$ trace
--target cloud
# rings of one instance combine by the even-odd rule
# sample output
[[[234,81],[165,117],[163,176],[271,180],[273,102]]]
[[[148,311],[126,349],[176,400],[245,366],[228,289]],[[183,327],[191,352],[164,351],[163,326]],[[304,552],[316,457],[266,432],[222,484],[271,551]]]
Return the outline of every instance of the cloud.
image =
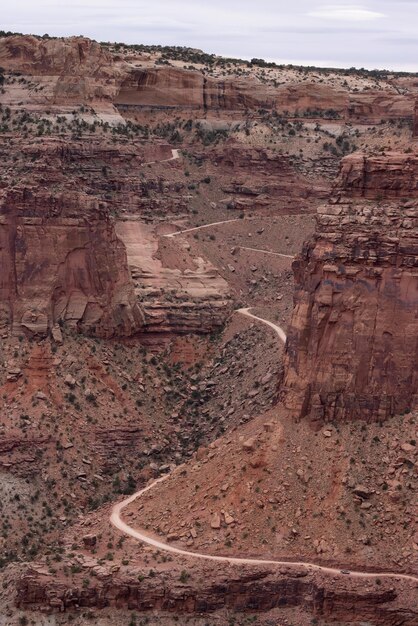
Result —
[[[7,30],[60,36],[82,34],[103,41],[188,46],[219,54],[249,59],[254,57],[312,65],[350,67],[354,65],[361,67],[418,70],[417,44],[418,0],[295,0],[288,2],[273,0],[205,0],[95,0],[36,0],[13,0],[9,2],[0,0],[1,28]]]
[[[386,16],[385,14],[368,9],[361,5],[322,5],[307,14],[307,16],[325,19],[349,21],[372,21]]]

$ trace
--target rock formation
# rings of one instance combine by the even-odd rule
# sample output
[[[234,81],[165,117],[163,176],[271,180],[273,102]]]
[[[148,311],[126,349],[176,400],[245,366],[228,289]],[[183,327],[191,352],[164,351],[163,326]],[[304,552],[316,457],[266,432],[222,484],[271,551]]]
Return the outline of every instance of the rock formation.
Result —
[[[389,201],[393,197],[417,198],[416,177],[417,155],[377,157],[351,156],[343,162],[340,179],[341,191],[338,201],[319,208],[316,233],[304,246],[302,253],[294,263],[296,285],[295,306],[288,336],[283,398],[286,405],[296,417],[309,416],[314,419],[333,421],[354,419],[383,420],[391,415],[408,412],[418,405],[418,318],[418,204],[417,200]],[[377,197],[388,197],[385,201],[363,201],[356,199]]]
[[[340,175],[336,192],[347,198],[385,199],[400,198],[407,199],[418,198],[418,152],[409,153],[389,153],[373,156],[358,153],[348,156],[343,160]]]
[[[270,571],[264,568],[248,568],[244,571],[232,566],[212,566],[206,570],[195,563],[193,571],[202,574],[198,577],[194,575],[187,583],[179,582],[179,572],[175,570],[143,577],[138,583],[138,576],[128,573],[114,573],[111,567],[105,565],[92,567],[94,583],[87,587],[82,587],[81,581],[73,582],[71,589],[67,583],[52,579],[44,567],[25,572],[18,581],[17,606],[23,610],[41,608],[47,613],[72,611],[76,607],[129,609],[142,612],[161,611],[188,616],[194,613],[208,615],[223,609],[244,615],[256,611],[265,612],[278,607],[301,608],[323,620],[337,620],[347,624],[365,620],[381,626],[413,625],[417,615],[405,589],[395,589],[385,582],[380,588],[371,589],[363,584],[347,580],[333,580],[331,588],[328,581],[306,576],[306,572],[282,568],[277,571]]]
[[[219,274],[215,267],[200,257],[192,257],[189,251],[190,247],[186,241],[180,238],[163,237],[158,238],[151,227],[137,220],[124,220],[117,223],[117,233],[126,246],[128,261],[137,297],[145,312],[145,331],[153,333],[183,333],[187,332],[207,333],[221,327],[231,307],[231,303],[228,284]]]
[[[208,113],[267,110],[273,110],[281,114],[302,116],[309,111],[321,118],[339,119],[357,123],[375,123],[390,119],[413,119],[415,98],[411,93],[400,93],[393,88],[386,90],[370,88],[366,91],[353,92],[341,86],[333,86],[305,80],[294,84],[261,81],[252,76],[210,76],[197,69],[157,66],[139,54],[135,57],[124,57],[95,42],[83,37],[52,39],[18,35],[0,38],[0,65],[8,72],[18,72],[22,79],[7,85],[8,101],[18,107],[29,104],[32,109],[42,106],[54,109],[70,109],[75,104],[87,104],[110,119],[122,121],[114,106],[122,111],[127,108],[198,110]]]
[[[75,37],[59,39],[44,39],[31,36],[16,36],[0,38],[0,65],[9,71],[16,71],[21,74],[38,78],[40,83],[36,91],[30,90],[29,97],[32,102],[43,101],[49,104],[62,104],[67,105],[74,101],[87,103],[94,100],[110,100],[117,90],[119,72],[111,55],[99,43],[83,37]],[[13,91],[19,91],[21,100],[24,81],[13,84]]]
[[[129,107],[167,109],[173,108],[210,111],[239,111],[254,110],[262,108],[276,111],[281,114],[300,115],[307,111],[316,112],[319,117],[339,118],[359,123],[375,123],[392,118],[402,118],[413,119],[414,97],[378,91],[352,94],[342,89],[306,82],[300,84],[275,86],[247,78],[228,77],[222,80],[218,78],[208,77],[199,72],[170,67],[164,68],[149,67],[138,69],[126,68],[126,74],[114,102],[119,107]]]
[[[222,324],[229,310],[228,288],[214,267],[200,259],[189,259],[183,273],[172,260],[169,268],[152,256],[158,252],[158,237],[138,221],[139,217],[157,219],[162,216],[168,219],[187,210],[187,201],[182,193],[185,186],[177,172],[180,160],[164,163],[154,174],[143,167],[144,163],[170,159],[173,150],[163,141],[147,145],[136,141],[115,144],[102,137],[92,136],[89,142],[80,139],[51,137],[19,140],[19,158],[23,173],[20,185],[3,191],[0,210],[2,246],[0,250],[4,271],[0,279],[0,296],[3,324],[44,336],[60,323],[69,325],[81,331],[105,336],[134,334],[146,327],[150,332],[210,332]],[[124,241],[117,236],[111,214],[124,216],[117,233],[139,233],[139,240],[128,236],[127,243],[134,246],[134,260],[128,259],[134,273],[129,272]],[[5,141],[0,153],[4,160],[4,180],[12,182],[16,165],[10,162],[9,149]],[[188,257],[188,252],[179,248],[170,255]],[[144,303],[147,307],[146,322],[143,314]]]
[[[134,293],[128,270],[125,248],[117,237],[107,212],[97,200],[80,193],[53,195],[26,188],[4,194],[0,208],[0,255],[2,271],[0,277],[1,325],[11,325],[15,331],[24,330],[30,333],[43,336],[59,324],[67,324],[81,331],[104,336],[132,334],[142,327],[144,319]]]
[[[222,148],[216,148],[197,156],[207,167],[212,163],[225,178],[225,183],[221,189],[231,198],[230,207],[237,209],[244,209],[267,208],[271,213],[275,209],[280,210],[281,205],[286,205],[286,212],[294,211],[299,214],[302,210],[313,211],[312,203],[328,197],[331,185],[329,158],[324,157],[325,166],[321,163],[312,164],[310,161],[302,164],[296,163],[290,156],[279,154],[269,149],[253,148],[243,148],[241,144],[229,140]],[[297,171],[304,166],[305,172]]]

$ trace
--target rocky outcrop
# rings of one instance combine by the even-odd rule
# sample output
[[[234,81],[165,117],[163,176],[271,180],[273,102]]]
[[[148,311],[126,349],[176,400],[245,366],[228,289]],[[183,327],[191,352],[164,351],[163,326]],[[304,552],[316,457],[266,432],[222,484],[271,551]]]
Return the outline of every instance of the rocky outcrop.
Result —
[[[163,163],[157,171],[144,167],[145,163],[168,159],[172,156],[172,150],[166,142],[155,142],[145,145],[138,140],[127,143],[115,143],[106,137],[91,134],[84,139],[71,137],[61,138],[54,136],[34,139],[30,141],[23,139],[19,145],[19,159],[24,162],[25,182],[32,187],[38,185],[42,188],[51,184],[69,197],[75,189],[88,195],[99,195],[102,207],[116,216],[122,213],[137,214],[152,218],[182,214],[187,210],[186,187],[180,176],[176,176],[176,169],[180,168],[181,159]],[[8,147],[5,143],[0,149],[0,156],[7,162],[9,155]],[[4,171],[12,181],[14,173],[14,165],[8,164]]]
[[[0,212],[0,236],[3,243],[0,250],[4,271],[0,279],[0,311],[3,324],[38,335],[44,335],[64,323],[81,331],[102,336],[131,335],[145,328],[153,333],[192,332],[210,332],[222,324],[229,310],[228,288],[213,266],[201,259],[194,260],[181,246],[172,250],[168,267],[158,259],[158,236],[137,218],[159,219],[185,213],[188,207],[183,174],[178,175],[181,159],[172,160],[154,168],[142,167],[146,163],[171,159],[173,150],[163,141],[147,145],[137,142],[115,144],[107,139],[92,136],[90,141],[52,137],[30,141],[22,139],[19,150],[25,176],[18,188],[3,191]],[[5,166],[5,181],[12,181],[15,165]],[[124,217],[116,232],[110,213]],[[8,161],[6,144],[0,154]],[[130,259],[126,258],[125,243],[129,249]],[[143,314],[146,304],[146,321]]]
[[[132,70],[122,83],[120,90],[115,100],[115,105],[131,105],[153,107],[179,107],[204,108],[204,96],[203,92],[205,79],[201,73],[196,71],[187,71],[175,68],[143,68],[145,69]]]
[[[346,111],[346,118],[348,122],[359,123],[376,124],[385,121],[398,119],[412,121],[414,114],[414,104],[415,98],[414,94],[403,94],[403,95],[376,90],[376,91],[371,90],[366,92],[354,94],[350,94],[348,105]]]
[[[126,107],[170,109],[172,108],[210,111],[243,111],[261,109],[274,110],[280,114],[299,115],[309,114],[309,117],[339,119],[357,123],[378,123],[383,120],[396,119],[412,119],[414,114],[414,96],[376,90],[363,93],[350,93],[340,88],[306,82],[299,84],[283,85],[276,87],[271,84],[262,83],[256,79],[231,77],[223,79],[208,77],[199,72],[174,68],[161,68],[152,67],[133,70],[127,70],[127,74],[115,99],[115,104],[119,107]]]
[[[128,261],[137,297],[145,313],[145,328],[148,333],[210,333],[223,325],[231,309],[231,301],[228,285],[212,264],[200,257],[193,257],[190,253],[190,246],[184,239],[163,236],[159,238],[149,226],[137,220],[126,220],[117,222],[117,233],[126,246]]]
[[[107,212],[97,200],[79,193],[54,195],[26,189],[8,192],[2,199],[0,210],[0,256],[2,271],[0,277],[0,300],[2,304],[2,325],[12,327],[16,332],[22,330],[31,334],[44,336],[59,324],[76,328],[80,331],[101,336],[128,335],[138,331],[143,325],[143,314],[137,302],[128,270],[125,248],[117,237]]]
[[[206,167],[213,165],[217,173],[221,172],[225,177],[225,184],[221,187],[225,193],[231,196],[230,208],[242,209],[267,208],[271,211],[283,204],[289,211],[313,210],[312,201],[327,198],[331,189],[330,177],[331,163],[332,159],[324,159],[324,163],[317,163],[297,161],[288,156],[267,149],[252,147],[245,148],[240,144],[229,141],[223,146],[201,154],[196,154],[196,158],[202,162],[206,162]]]
[[[352,198],[382,199],[402,198],[407,199],[418,198],[418,152],[408,153],[390,153],[372,156],[359,153],[353,154],[345,158],[342,162],[339,179],[337,183],[336,192],[345,197]]]
[[[16,605],[22,609],[42,609],[51,613],[71,611],[78,607],[102,609],[108,607],[133,610],[141,612],[158,611],[170,612],[177,615],[208,614],[225,609],[238,613],[269,611],[276,608],[302,608],[317,618],[337,620],[347,624],[364,620],[371,621],[378,626],[413,626],[417,616],[406,593],[384,584],[373,589],[352,581],[333,581],[332,588],[327,581],[315,580],[302,571],[274,571],[249,569],[240,571],[232,567],[218,566],[217,571],[213,568],[197,578],[196,573],[185,583],[179,583],[179,572],[175,570],[157,574],[152,577],[115,573],[118,567],[111,568],[97,566],[93,584],[87,587],[74,582],[70,588],[65,582],[54,581],[44,568],[39,574],[32,570],[23,574],[18,582]]]
[[[159,68],[151,67],[131,71],[123,83],[115,101],[116,105],[134,105],[146,107],[169,108],[175,107],[207,110],[244,111],[258,108],[277,109],[277,111],[294,113],[308,110],[324,111],[333,108],[343,114],[348,104],[347,92],[334,90],[314,83],[305,83],[301,85],[285,85],[278,88],[251,78],[241,79],[229,77],[224,80],[205,76],[198,71],[185,70],[177,68]]]
[[[296,285],[294,310],[288,336],[283,397],[285,404],[296,417],[308,416],[321,420],[383,420],[391,415],[408,412],[418,405],[418,322],[416,314],[418,303],[418,201],[366,202],[341,199],[319,209],[316,233],[304,246],[302,253],[294,263]],[[383,161],[378,173],[366,176],[359,188],[366,197],[399,191],[404,183],[409,188],[413,179],[401,169],[391,171],[392,161],[388,158],[388,177],[383,176]],[[354,187],[350,164],[364,162],[365,157],[350,157],[343,164],[341,181],[349,196]]]
[[[199,71],[169,66],[158,66],[139,55],[122,57],[96,42],[83,37],[75,37],[55,39],[16,35],[0,38],[0,65],[8,72],[20,72],[22,79],[7,84],[7,103],[19,107],[29,102],[33,107],[68,108],[77,103],[91,105],[102,114],[110,114],[110,119],[122,121],[112,105],[123,110],[127,108],[166,109],[186,109],[214,112],[256,111],[260,109],[274,110],[282,114],[344,120],[357,123],[378,123],[382,120],[397,119],[413,120],[415,99],[412,88],[402,95],[395,89],[371,89],[355,92],[340,87],[306,81],[289,84],[277,84],[250,77],[227,76],[214,78]]]
[[[149,67],[138,69],[127,69],[127,74],[115,99],[115,104],[120,107],[128,107],[169,109],[173,108],[212,111],[242,111],[260,109],[274,110],[281,114],[300,115],[310,112],[310,116],[322,118],[339,119],[361,123],[377,123],[382,120],[395,119],[413,119],[414,96],[380,91],[370,91],[354,94],[339,88],[307,82],[296,84],[276,86],[249,78],[228,77],[224,79],[208,77],[199,72],[170,67]]]
[[[0,38],[0,65],[7,71],[17,71],[25,75],[40,78],[39,96],[31,91],[32,100],[42,99],[52,104],[68,104],[72,102],[87,102],[95,100],[110,100],[116,93],[120,80],[113,56],[99,43],[83,37],[74,37],[58,39],[44,39],[32,36],[15,36]]]

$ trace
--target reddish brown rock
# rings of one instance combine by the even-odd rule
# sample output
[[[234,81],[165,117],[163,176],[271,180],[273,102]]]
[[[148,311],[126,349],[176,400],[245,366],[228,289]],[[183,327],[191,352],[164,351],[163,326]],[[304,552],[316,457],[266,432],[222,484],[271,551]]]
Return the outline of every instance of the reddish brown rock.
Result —
[[[108,607],[146,612],[153,611],[167,611],[177,615],[208,614],[225,609],[240,614],[269,611],[276,608],[300,608],[319,618],[337,620],[347,624],[366,620],[382,626],[414,625],[417,615],[407,589],[391,587],[389,583],[373,587],[347,579],[313,579],[301,570],[289,570],[285,567],[275,570],[249,568],[242,570],[217,564],[216,569],[200,570],[200,577],[193,574],[186,584],[179,583],[179,571],[159,572],[155,577],[145,576],[138,582],[138,574],[114,574],[109,567],[96,568],[94,582],[88,588],[75,580],[69,588],[66,582],[52,579],[45,571],[30,570],[23,574],[18,582],[16,605],[22,609],[41,609],[50,613],[71,611],[78,607],[101,609]]]
[[[223,189],[227,193],[243,196],[251,196],[250,205],[254,206],[254,198],[258,196],[260,201],[268,196],[268,203],[273,200],[285,197],[287,201],[296,200],[295,205],[303,204],[305,198],[327,198],[330,190],[330,185],[324,177],[323,163],[306,163],[306,168],[310,173],[310,177],[298,170],[293,158],[268,149],[258,148],[245,148],[240,144],[229,141],[222,149],[217,148],[206,154],[202,153],[202,160],[207,158],[228,176],[228,182]],[[329,160],[324,157],[324,162]],[[332,176],[336,176],[336,170]]]
[[[418,198],[418,152],[412,152],[406,153],[390,153],[372,156],[361,153],[356,153],[345,158],[342,162],[337,188],[344,196],[351,198],[364,198],[381,200],[391,198]]]
[[[418,400],[418,322],[416,314],[418,303],[418,202],[367,203],[343,201],[320,208],[318,216],[316,234],[304,246],[303,252],[294,263],[296,285],[295,306],[288,336],[283,398],[286,405],[296,417],[308,416],[326,421],[359,419],[382,420],[392,415],[407,412],[417,406]],[[403,170],[391,171],[389,158],[389,177],[400,185],[405,178]],[[365,178],[372,194],[379,192],[379,183]],[[343,165],[343,182],[348,165],[354,160],[350,157]],[[385,194],[384,177],[380,175],[380,192]]]
[[[99,202],[91,197],[75,193],[55,196],[26,188],[5,194],[0,205],[0,256],[2,271],[0,278],[0,299],[2,303],[2,324],[11,324],[15,330],[24,329],[32,334],[44,335],[58,323],[66,324],[81,331],[102,336],[129,335],[142,328],[144,317],[135,296],[128,269],[125,248],[118,238],[106,211]]]
[[[198,70],[157,66],[140,54],[124,57],[85,37],[74,37],[58,39],[16,35],[0,38],[0,64],[8,72],[21,72],[24,82],[17,81],[7,86],[8,102],[17,108],[29,103],[31,108],[66,108],[76,103],[91,105],[114,120],[123,121],[113,106],[123,109],[177,109],[200,110],[212,113],[238,111],[274,110],[281,114],[317,116],[322,119],[339,119],[365,124],[391,119],[413,120],[415,100],[413,84],[402,95],[397,89],[370,89],[354,92],[337,85],[319,84],[313,80],[286,84],[258,80],[255,76],[208,76]]]
[[[405,95],[383,92],[380,90],[371,90],[366,92],[355,94],[350,94],[349,100],[346,112],[346,119],[355,123],[360,123],[375,124],[392,119],[399,119],[411,121],[414,115],[414,107],[415,97],[413,93]]]
[[[266,84],[252,78],[227,77],[223,79],[208,77],[199,72],[170,67],[152,67],[136,69],[125,67],[126,74],[114,102],[119,107],[173,108],[212,111],[243,111],[263,108],[274,110],[282,114],[300,115],[308,111],[315,113],[321,118],[342,119],[362,123],[377,123],[382,120],[395,119],[413,119],[414,96],[380,91],[368,91],[364,93],[353,94],[340,88],[309,82],[275,87],[271,84]]]
[[[227,78],[222,80],[205,76],[199,72],[174,68],[159,68],[151,67],[131,71],[122,83],[121,88],[115,100],[115,104],[148,107],[171,107],[212,110],[220,109],[230,111],[253,109],[261,107],[283,111],[295,112],[309,109],[323,111],[329,109],[331,105],[342,114],[349,104],[346,92],[312,83],[305,83],[301,85],[287,85],[277,88],[271,85],[265,85],[254,79]]]
[[[110,100],[117,90],[119,72],[116,68],[114,58],[99,43],[83,37],[74,37],[58,39],[44,39],[27,35],[18,35],[0,38],[0,65],[8,71],[18,71],[29,76],[41,77],[42,89],[38,95],[30,93],[31,102],[46,101],[50,104],[67,104],[72,101],[79,102],[86,102],[98,99]],[[21,94],[20,100],[24,99]]]

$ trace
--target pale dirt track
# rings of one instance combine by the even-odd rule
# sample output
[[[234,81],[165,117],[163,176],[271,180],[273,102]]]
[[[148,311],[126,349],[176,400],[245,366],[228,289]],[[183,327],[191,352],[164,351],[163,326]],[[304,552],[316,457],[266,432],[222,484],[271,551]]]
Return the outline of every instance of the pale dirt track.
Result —
[[[286,343],[287,338],[285,333],[281,327],[268,320],[262,318],[250,313],[250,308],[244,308],[236,310],[237,312],[248,317],[259,321],[273,329],[283,343]]]
[[[389,578],[418,583],[418,576],[391,572],[379,572],[375,573],[358,571],[351,571],[347,573],[343,573],[340,568],[334,568],[301,561],[288,561],[248,558],[218,556],[184,550],[155,539],[140,531],[132,528],[121,519],[121,511],[145,493],[153,489],[156,485],[168,479],[171,474],[167,474],[131,496],[114,506],[110,518],[111,524],[123,533],[159,550],[183,556],[211,561],[242,565],[257,565],[280,566],[305,569],[311,572],[315,571],[336,576],[359,579]],[[286,335],[281,327],[269,321],[252,314],[249,308],[244,308],[236,311],[241,314],[261,322],[273,329],[282,342],[286,343]]]
[[[164,237],[171,238],[184,234],[186,234],[215,226],[219,226],[224,224],[228,224],[236,222],[248,222],[259,219],[261,218],[257,216],[255,217],[235,218],[206,224],[177,231],[164,235]],[[293,256],[279,253],[272,252],[260,249],[250,248],[251,247],[238,246],[239,248],[253,251],[263,253],[279,256],[287,258],[294,258]]]
[[[294,256],[265,250],[261,249],[258,249],[250,247],[243,246],[239,246],[240,249],[256,252],[265,254],[269,255],[278,256],[284,258],[294,259]]]
[[[234,218],[236,219],[227,220],[208,224],[203,225],[182,230],[171,233],[164,235],[165,237],[170,238],[184,234],[215,226],[241,221],[243,221],[238,218]]]
[[[179,150],[177,149],[172,149],[172,157],[168,158],[169,159],[164,159],[160,161],[157,161],[142,163],[142,167],[149,165],[152,165],[158,163],[162,163],[171,161],[176,160],[180,158]]]

